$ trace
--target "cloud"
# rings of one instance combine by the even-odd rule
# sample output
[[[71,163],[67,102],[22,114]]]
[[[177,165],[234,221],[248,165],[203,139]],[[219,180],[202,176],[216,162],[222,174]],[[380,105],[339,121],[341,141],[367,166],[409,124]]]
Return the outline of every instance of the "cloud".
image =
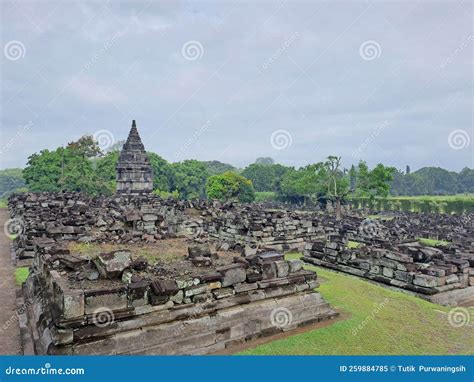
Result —
[[[413,168],[438,164],[455,170],[474,165],[472,146],[461,150],[451,150],[447,139],[452,130],[465,130],[474,142],[472,115],[472,28],[471,8],[468,2],[314,2],[164,2],[146,1],[124,2],[62,2],[6,1],[1,3],[2,49],[10,40],[21,41],[25,47],[25,56],[13,62],[2,56],[2,140],[13,140],[17,128],[34,119],[29,139],[22,140],[22,150],[14,150],[2,159],[1,167],[24,166],[27,154],[64,144],[80,134],[107,128],[117,139],[126,138],[131,119],[136,119],[146,147],[169,160],[181,160],[187,158],[223,160],[242,167],[260,156],[271,156],[283,163],[298,166],[322,160],[329,154],[341,154],[347,167],[355,160],[351,154],[365,141],[363,156],[371,165],[381,162],[403,168],[408,164]],[[291,133],[292,145],[284,150],[275,150],[270,143],[271,132],[282,129]],[[202,53],[194,61],[182,55],[183,44],[197,40],[202,46]],[[369,60],[360,54],[367,41],[378,50]],[[209,120],[213,122],[205,133],[194,139],[195,131]],[[373,131],[387,120],[389,127],[372,137]],[[179,149],[191,139],[185,150]]]
[[[113,104],[115,105],[123,103],[127,101],[126,95],[118,88],[114,86],[104,85],[93,79],[82,76],[65,81],[64,86],[66,88],[66,92],[76,97],[80,101],[88,103],[101,104]]]

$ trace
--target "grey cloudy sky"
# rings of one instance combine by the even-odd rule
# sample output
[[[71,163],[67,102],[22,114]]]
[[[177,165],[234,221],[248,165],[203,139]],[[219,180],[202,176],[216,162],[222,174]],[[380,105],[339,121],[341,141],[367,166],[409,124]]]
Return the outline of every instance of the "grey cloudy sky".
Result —
[[[1,133],[0,168],[24,166],[27,156],[44,148],[53,149],[86,134],[96,134],[104,143],[125,139],[132,119],[136,119],[145,147],[171,161],[187,159],[218,160],[242,167],[262,156],[270,156],[280,163],[297,166],[322,160],[329,154],[342,155],[346,167],[362,158],[372,165],[380,162],[402,168],[408,163],[412,169],[433,165],[455,170],[474,165],[472,109],[473,101],[473,13],[471,1],[307,1],[210,1],[206,2],[146,1],[19,1],[1,0],[2,55],[1,60]]]

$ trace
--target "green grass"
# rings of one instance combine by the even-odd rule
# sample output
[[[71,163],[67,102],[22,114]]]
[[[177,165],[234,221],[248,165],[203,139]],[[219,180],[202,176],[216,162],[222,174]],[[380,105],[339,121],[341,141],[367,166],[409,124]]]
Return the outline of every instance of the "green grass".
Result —
[[[397,200],[397,199],[402,200],[427,200],[439,202],[460,201],[474,201],[474,194],[466,193],[467,194],[445,195],[428,195],[406,196],[389,196],[388,199]]]
[[[350,241],[350,239],[347,243],[346,247],[352,249],[354,249],[360,247],[362,244],[358,242],[354,241]]]
[[[27,267],[20,267],[15,269],[15,281],[17,285],[22,285],[26,280],[29,274],[29,268]]]
[[[367,215],[366,218],[371,219],[385,220],[390,221],[388,220],[392,220],[395,218],[392,216],[388,216],[380,214],[378,215]]]
[[[417,238],[417,239],[421,245],[422,244],[428,246],[434,246],[432,247],[439,245],[444,246],[450,244],[448,241],[443,240],[439,240],[427,238]]]
[[[474,330],[468,326],[457,328],[451,326],[448,321],[449,308],[436,305],[410,295],[378,286],[354,277],[307,265],[306,269],[315,270],[323,281],[318,290],[332,307],[340,309],[351,314],[348,319],[336,322],[332,325],[267,343],[245,351],[240,354],[257,355],[270,354],[281,355],[359,355],[382,354],[391,355],[474,354]],[[288,258],[296,258],[301,255],[290,254]],[[474,312],[471,309],[471,318]]]

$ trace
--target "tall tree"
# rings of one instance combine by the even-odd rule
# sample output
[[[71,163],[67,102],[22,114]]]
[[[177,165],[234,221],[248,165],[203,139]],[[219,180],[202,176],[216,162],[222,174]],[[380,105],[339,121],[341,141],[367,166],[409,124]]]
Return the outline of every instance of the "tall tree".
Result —
[[[357,172],[354,165],[352,165],[349,171],[349,177],[350,191],[353,192],[355,191],[357,179]]]
[[[281,182],[281,189],[279,193],[281,197],[288,200],[297,202],[302,201],[306,203],[307,200],[317,201],[318,197],[325,193],[324,176],[324,165],[321,163],[314,164],[308,165],[297,170],[292,168],[283,175]]]
[[[195,160],[186,160],[182,162],[173,163],[171,166],[173,171],[171,181],[171,191],[177,190],[181,198],[186,199],[205,198],[206,196],[205,187],[208,176],[206,165],[199,161]]]
[[[261,192],[278,192],[280,187],[281,179],[284,175],[290,168],[279,164],[251,164],[242,171],[242,175],[248,179],[250,179],[252,182],[256,191]]]
[[[393,179],[393,174],[397,171],[392,167],[386,167],[380,163],[370,171],[365,161],[360,161],[356,170],[357,174],[356,195],[360,197],[367,197],[372,199],[379,196],[384,197],[388,196],[390,188],[390,183]]]
[[[206,189],[207,195],[209,199],[217,199],[222,201],[237,200],[241,202],[252,202],[255,198],[252,182],[241,175],[229,171],[219,175],[213,175],[207,180]]]
[[[341,201],[346,197],[349,192],[349,182],[343,171],[341,167],[342,166],[341,157],[333,156],[329,156],[324,164],[324,166],[326,173],[326,185],[327,197],[334,201],[336,205],[336,219],[339,220],[341,219]]]

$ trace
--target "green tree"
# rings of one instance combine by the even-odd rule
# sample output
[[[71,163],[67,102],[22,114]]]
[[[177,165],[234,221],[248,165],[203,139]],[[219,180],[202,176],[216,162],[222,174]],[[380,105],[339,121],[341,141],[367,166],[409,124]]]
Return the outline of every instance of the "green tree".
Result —
[[[182,162],[173,163],[171,166],[172,170],[171,181],[171,191],[177,190],[179,192],[180,198],[185,199],[204,198],[206,195],[205,189],[208,176],[207,167],[202,162],[195,160],[186,160]]]
[[[346,197],[349,192],[349,180],[345,175],[341,167],[341,157],[333,156],[329,156],[324,164],[325,176],[326,192],[326,196],[330,199],[334,201],[336,205],[336,219],[339,220],[341,219],[341,201]]]
[[[325,193],[325,188],[324,181],[325,171],[323,163],[318,163],[314,164],[308,165],[297,170],[293,169],[292,168],[283,175],[281,182],[281,186],[280,195],[287,200],[296,201],[302,200],[304,203],[308,200],[316,200]]]
[[[351,192],[354,192],[356,188],[357,176],[357,172],[354,165],[352,165],[349,171],[349,180],[350,188]]]
[[[396,170],[392,167],[387,167],[381,164],[379,164],[370,171],[370,183],[369,192],[373,195],[382,197],[386,197],[389,195],[390,187],[389,182],[393,180],[393,174]]]
[[[236,173],[228,171],[222,174],[209,177],[206,186],[206,192],[209,199],[217,199],[222,201],[237,200],[241,202],[251,202],[255,199],[255,195],[252,183],[250,180]]]
[[[231,171],[238,172],[237,168],[229,164],[220,162],[221,161],[213,160],[215,161],[210,161],[202,162],[206,165],[209,175],[214,175],[221,174],[227,171]]]
[[[103,184],[105,189],[104,193],[110,194],[116,191],[116,166],[118,161],[119,155],[119,151],[109,151],[104,156],[97,158],[93,159],[93,166],[98,177]]]
[[[173,169],[171,165],[164,159],[157,154],[150,152],[146,152],[153,170],[153,189],[163,191],[161,192],[166,192],[170,191],[173,173]]]
[[[260,157],[255,160],[255,164],[266,165],[271,165],[275,163],[274,159],[270,157]]]
[[[279,192],[281,186],[281,182],[282,178],[291,168],[278,164],[255,164],[251,164],[242,171],[242,175],[247,178],[251,180],[256,191],[261,192]]]
[[[466,167],[462,169],[458,176],[459,190],[459,191],[465,193],[474,193],[474,169],[471,169]]]
[[[54,151],[44,150],[38,154],[34,154],[29,157],[27,165],[23,173],[28,188],[33,191],[58,191],[62,190],[75,191],[80,191],[92,194],[106,193],[108,189],[94,167],[94,156],[100,154],[100,150],[97,145],[90,136],[85,136],[74,142],[69,143],[66,148],[60,147]]]
[[[393,181],[394,173],[397,171],[392,167],[386,167],[380,163],[370,171],[365,161],[360,161],[356,171],[356,196],[369,198],[372,200],[376,197],[384,197],[388,196],[390,189],[390,182]]]
[[[61,180],[63,165],[63,153],[64,149],[58,149],[52,152],[46,149],[31,155],[28,159],[28,161],[23,173],[24,178],[28,187],[32,191],[60,191],[62,187],[60,180]]]
[[[13,168],[11,169],[0,170],[0,198],[4,198],[17,190],[25,188],[25,181],[23,177],[23,170],[19,168]]]

